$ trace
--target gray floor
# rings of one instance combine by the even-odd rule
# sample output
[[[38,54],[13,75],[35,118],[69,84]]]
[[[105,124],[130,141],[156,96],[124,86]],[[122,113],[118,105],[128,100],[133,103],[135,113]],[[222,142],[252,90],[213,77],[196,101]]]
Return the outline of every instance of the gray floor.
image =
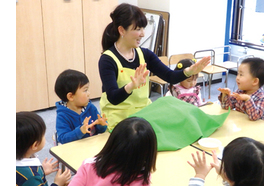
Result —
[[[56,113],[56,108],[52,108],[41,111],[37,111],[36,113],[42,117],[46,124],[47,128],[45,136],[46,140],[46,142],[45,146],[41,151],[37,153],[41,162],[47,157],[49,159],[53,157],[49,152],[49,149],[54,146],[54,142],[52,137],[55,131]],[[211,89],[211,99],[208,99],[208,86],[206,87],[205,94],[206,96],[205,101],[210,101],[219,103],[218,102],[218,96],[220,93],[217,89],[221,87],[225,87],[224,81],[225,77],[224,75],[223,78],[223,82],[219,83],[212,84]],[[228,82],[228,87],[232,90],[237,87],[235,81],[236,75],[230,74],[229,73]],[[150,98],[153,101],[160,97],[160,93],[152,92]],[[55,176],[55,173],[51,173],[53,174],[47,176],[47,179],[49,183],[49,185],[54,182],[53,181]],[[96,99],[91,102],[96,106],[100,113],[99,100],[100,99]]]

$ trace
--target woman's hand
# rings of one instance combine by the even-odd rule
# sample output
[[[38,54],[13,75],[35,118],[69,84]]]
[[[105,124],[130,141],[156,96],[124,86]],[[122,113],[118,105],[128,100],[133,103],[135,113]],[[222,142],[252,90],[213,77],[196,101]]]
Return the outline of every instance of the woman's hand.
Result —
[[[196,152],[197,156],[197,160],[194,154],[192,152],[192,157],[194,161],[194,164],[188,161],[188,164],[193,167],[196,173],[195,177],[202,178],[200,179],[205,179],[205,178],[213,167],[209,164],[208,166],[207,164],[204,150],[202,154],[202,160],[198,151]]]
[[[208,57],[204,57],[200,60],[188,68],[185,68],[184,70],[184,74],[185,72],[186,76],[190,77],[191,76],[197,74],[203,70],[210,62],[211,57],[209,55]]]
[[[130,77],[132,82],[128,83],[125,87],[126,92],[129,94],[134,90],[134,89],[139,88],[146,84],[146,77],[148,76],[149,72],[149,70],[146,70],[145,72],[146,67],[146,63],[144,64],[140,64],[140,66],[136,68],[134,76],[135,77],[131,76]]]

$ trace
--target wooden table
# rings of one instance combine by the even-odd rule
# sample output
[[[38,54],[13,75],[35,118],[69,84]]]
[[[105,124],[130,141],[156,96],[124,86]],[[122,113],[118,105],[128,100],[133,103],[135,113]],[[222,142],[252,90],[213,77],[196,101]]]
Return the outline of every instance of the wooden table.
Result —
[[[99,134],[98,135],[75,141],[61,145],[53,147],[50,150],[50,154],[51,154],[68,168],[75,173],[78,169],[84,160],[88,158],[93,157],[102,149],[106,142],[109,137],[110,133],[106,131],[105,133]]]
[[[188,160],[193,162],[191,155],[191,153],[194,153],[198,150],[195,148],[203,149],[196,141],[192,146],[188,146],[182,149],[175,151],[170,151],[158,152],[156,166],[157,170],[152,175],[151,185],[158,186],[183,185],[187,185],[190,178],[195,175],[194,169],[187,163]],[[50,153],[67,167],[75,173],[82,163],[84,159],[95,156],[104,146],[110,134],[111,133],[105,132],[105,133],[69,143],[53,147],[50,149]],[[218,139],[222,142],[222,146],[226,146],[229,142],[238,137],[244,136],[253,138],[260,141],[264,141],[264,120],[250,121],[247,115],[236,111],[232,110],[222,127],[215,131],[210,137]],[[206,178],[205,186],[222,185],[222,179],[218,177],[214,169],[212,169]],[[221,114],[227,112],[227,110],[221,109],[220,105],[216,104],[201,107],[201,110],[209,114]],[[211,155],[206,155],[207,162],[209,163],[213,161]]]
[[[198,150],[190,146],[184,148],[177,151],[170,151],[158,152],[157,158],[156,165],[157,170],[152,175],[151,185],[156,186],[184,185],[188,184],[189,179],[195,175],[195,170],[186,162],[189,161],[193,162],[191,155],[190,154],[200,150]],[[53,147],[50,149],[50,153],[72,171],[75,173],[78,169],[82,163],[84,159],[92,157],[98,153],[102,149],[106,142],[109,136],[109,132],[105,132],[105,133],[90,137],[80,140]],[[206,179],[206,186],[217,185],[217,186],[222,185],[222,180],[217,175],[213,168]],[[206,155],[207,162],[213,162],[212,158],[210,155]]]
[[[250,121],[247,115],[243,113],[233,110],[231,110],[230,113],[222,126],[218,129],[211,135],[209,137],[217,139],[221,141],[222,142],[222,146],[224,147],[230,143],[233,139],[240,137],[249,137],[261,142],[264,142],[264,120]],[[227,112],[227,110],[223,109],[222,109],[220,105],[214,103],[214,104],[201,107],[201,110],[208,114],[221,114]],[[202,150],[204,150],[211,153],[211,151],[203,148],[203,147],[198,144],[198,142],[196,142],[192,144],[192,145]],[[217,150],[217,153],[221,153],[221,150]]]

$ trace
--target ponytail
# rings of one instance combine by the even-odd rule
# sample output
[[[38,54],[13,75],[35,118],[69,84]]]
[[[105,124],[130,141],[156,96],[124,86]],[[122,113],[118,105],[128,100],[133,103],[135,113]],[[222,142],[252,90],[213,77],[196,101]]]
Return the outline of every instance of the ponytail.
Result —
[[[114,27],[113,22],[109,23],[111,24],[108,24],[104,31],[102,38],[102,44],[103,52],[107,50],[112,46],[114,45],[114,44],[118,39],[120,35],[117,29],[115,28]]]

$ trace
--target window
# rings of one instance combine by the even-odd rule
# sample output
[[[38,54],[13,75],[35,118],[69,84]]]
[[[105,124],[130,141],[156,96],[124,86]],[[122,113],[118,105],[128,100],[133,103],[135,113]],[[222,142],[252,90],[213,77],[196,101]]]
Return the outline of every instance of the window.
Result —
[[[233,8],[233,12],[232,29],[230,42],[236,44],[243,45],[254,48],[263,49],[264,43],[264,0],[234,0]]]

